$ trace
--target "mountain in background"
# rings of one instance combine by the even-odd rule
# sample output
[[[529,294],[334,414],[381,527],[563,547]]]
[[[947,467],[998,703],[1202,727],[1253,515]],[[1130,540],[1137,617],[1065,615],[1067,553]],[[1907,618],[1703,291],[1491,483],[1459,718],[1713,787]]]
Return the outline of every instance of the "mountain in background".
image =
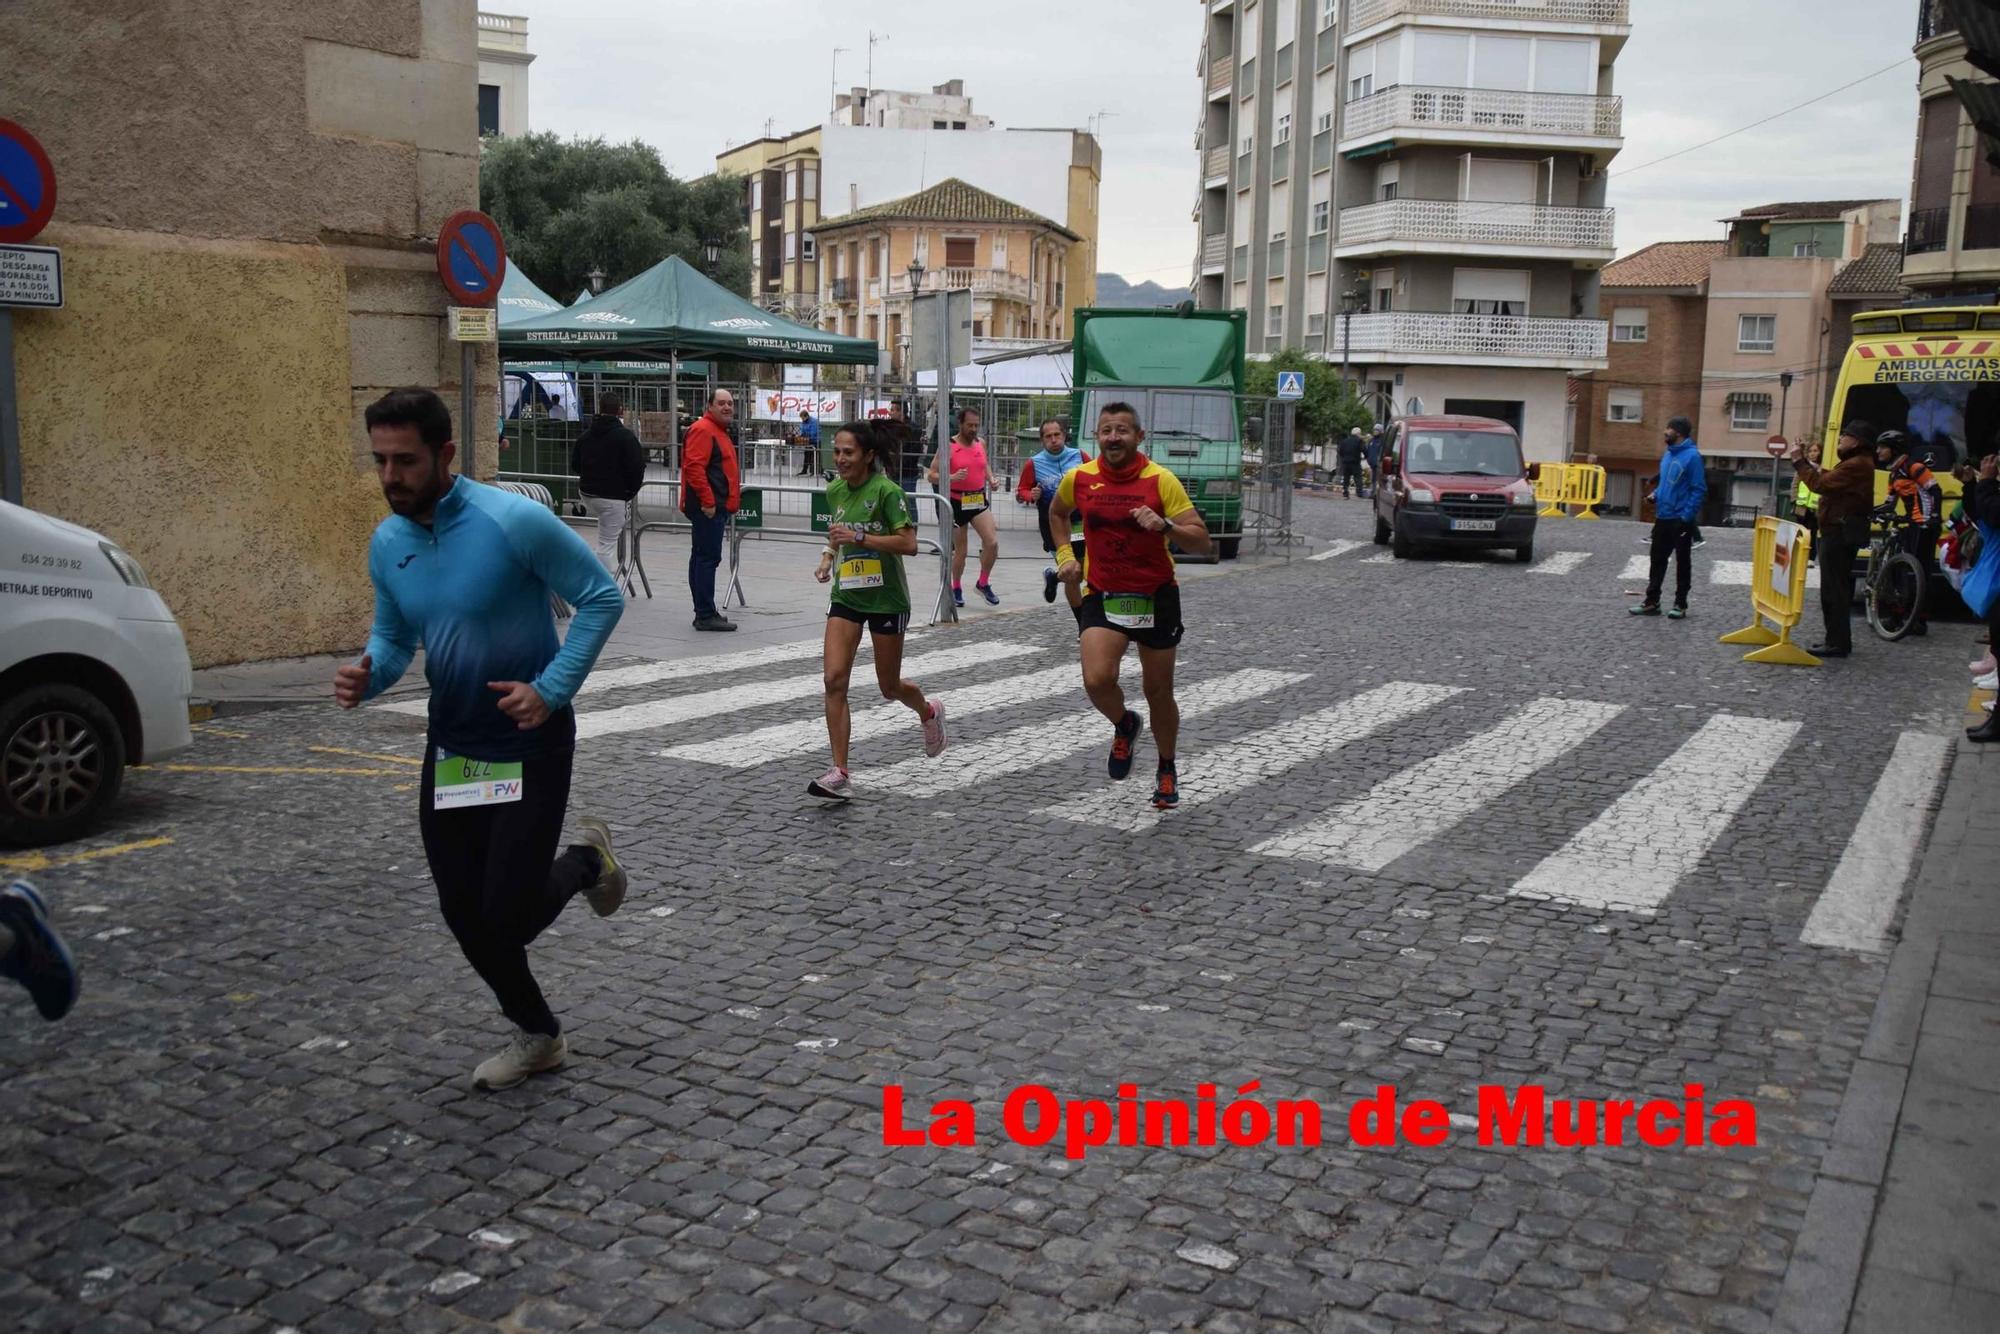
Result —
[[[1174,306],[1189,296],[1186,289],[1172,289],[1151,281],[1134,286],[1117,274],[1098,273],[1096,306],[1119,308],[1146,308],[1158,306]]]

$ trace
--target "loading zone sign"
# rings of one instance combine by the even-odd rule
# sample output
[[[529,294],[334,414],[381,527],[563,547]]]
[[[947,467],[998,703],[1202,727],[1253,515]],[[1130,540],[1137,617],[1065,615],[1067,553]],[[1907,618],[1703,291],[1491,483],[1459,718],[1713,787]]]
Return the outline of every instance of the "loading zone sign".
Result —
[[[64,304],[60,251],[53,247],[22,245],[0,245],[0,307],[59,308]]]
[[[1305,391],[1305,379],[1303,371],[1286,371],[1282,370],[1277,373],[1276,398],[1290,400],[1304,399]]]

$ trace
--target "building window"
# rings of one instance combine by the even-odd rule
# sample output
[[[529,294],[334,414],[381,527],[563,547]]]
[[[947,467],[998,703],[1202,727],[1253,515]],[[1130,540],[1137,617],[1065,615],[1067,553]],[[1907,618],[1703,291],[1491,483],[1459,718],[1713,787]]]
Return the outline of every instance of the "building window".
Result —
[[[1322,30],[1332,27],[1338,18],[1338,0],[1322,0],[1319,27]]]
[[[1632,389],[1613,389],[1608,392],[1606,420],[1613,423],[1637,424],[1642,421],[1643,405],[1643,395],[1641,391]]]
[[[1315,133],[1324,133],[1330,131],[1332,127],[1333,113],[1329,110],[1319,114],[1315,124]]]
[[[1348,89],[1348,101],[1355,101],[1372,94],[1374,87],[1374,77],[1372,72],[1349,79]]]
[[[961,131],[967,129],[967,123],[963,121],[953,121],[951,129]]]
[[[1795,243],[1792,250],[1793,257],[1817,257],[1820,253],[1820,244],[1818,239]]]
[[[1284,330],[1284,308],[1282,304],[1274,304],[1268,307],[1267,318],[1267,337],[1272,338],[1282,338]]]
[[[478,88],[478,133],[482,136],[497,135],[501,132],[500,121],[500,88],[494,85],[480,84]]]
[[[789,203],[796,202],[798,195],[799,174],[798,167],[788,167],[784,172],[784,202]]]
[[[760,213],[763,208],[763,178],[761,173],[751,179],[751,213]]]
[[[818,169],[816,165],[808,164],[801,167],[802,175],[801,196],[805,201],[817,203],[818,197]]]
[[[1327,316],[1323,313],[1313,313],[1308,315],[1307,324],[1307,336],[1324,336]]]
[[[1240,154],[1247,155],[1253,152],[1255,143],[1254,137],[1254,133],[1247,134],[1242,138],[1240,150]]]
[[[1277,118],[1275,128],[1275,143],[1280,144],[1288,143],[1291,137],[1292,117],[1291,113],[1282,113]]]
[[[783,255],[785,262],[791,262],[797,258],[797,251],[798,233],[789,231],[784,234]]]
[[[811,233],[802,234],[801,247],[801,259],[807,262],[813,262],[817,260],[816,239]]]
[[[933,120],[932,127],[935,130],[944,130],[948,128],[948,123],[944,120]]]
[[[1771,396],[1767,394],[1739,394],[1729,396],[1730,430],[1762,433],[1769,431],[1771,412]]]
[[[1319,235],[1328,231],[1330,219],[1330,202],[1322,200],[1313,203],[1310,230],[1312,235]]]
[[[1280,229],[1273,232],[1270,238],[1270,243],[1273,247],[1280,248],[1284,245],[1287,239],[1287,230]]]
[[[1649,325],[1649,311],[1645,308],[1616,308],[1613,315],[1612,328],[1612,338],[1613,342],[1642,343],[1648,341]]]
[[[1531,278],[1528,271],[1480,269],[1456,269],[1453,282],[1453,313],[1492,316],[1523,316],[1527,315]]]
[[[1775,315],[1741,315],[1739,319],[1738,352],[1743,353],[1771,353],[1775,351]]]

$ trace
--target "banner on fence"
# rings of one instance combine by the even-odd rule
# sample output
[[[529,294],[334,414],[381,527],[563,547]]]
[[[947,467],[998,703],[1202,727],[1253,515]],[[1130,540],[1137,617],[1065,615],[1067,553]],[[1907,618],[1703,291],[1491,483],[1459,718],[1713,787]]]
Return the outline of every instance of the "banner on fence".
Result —
[[[761,389],[755,395],[754,418],[765,420],[798,422],[802,411],[810,411],[817,420],[839,420],[842,401],[838,393],[815,393],[808,389]]]

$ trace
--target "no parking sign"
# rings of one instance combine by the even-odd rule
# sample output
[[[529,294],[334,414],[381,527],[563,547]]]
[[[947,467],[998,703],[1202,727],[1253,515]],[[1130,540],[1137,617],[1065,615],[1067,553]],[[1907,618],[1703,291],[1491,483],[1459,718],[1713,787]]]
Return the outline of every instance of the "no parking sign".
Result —
[[[475,210],[465,210],[452,215],[441,228],[437,248],[438,273],[448,293],[462,306],[486,306],[496,302],[506,269],[506,250],[499,226],[488,216]]]

